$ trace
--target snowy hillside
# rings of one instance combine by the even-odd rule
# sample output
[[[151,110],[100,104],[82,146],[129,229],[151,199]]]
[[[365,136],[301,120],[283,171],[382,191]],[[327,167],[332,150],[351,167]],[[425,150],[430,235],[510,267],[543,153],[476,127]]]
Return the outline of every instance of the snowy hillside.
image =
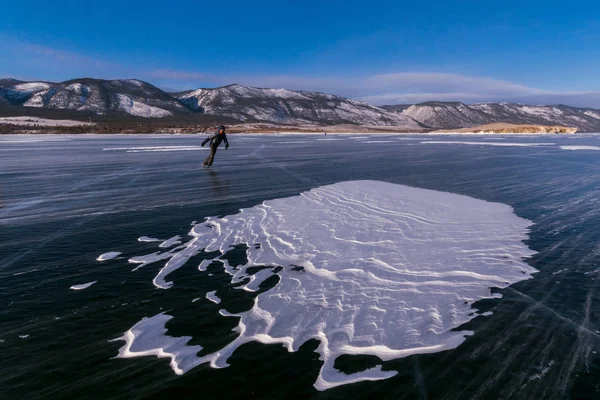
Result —
[[[402,115],[406,115],[416,120],[429,127],[436,128],[461,128],[467,126],[474,126],[489,122],[489,117],[485,114],[462,103],[456,102],[447,103],[439,102],[428,102],[414,105],[413,105],[401,112]]]
[[[0,80],[0,97],[13,106],[62,110],[69,110],[87,112],[99,115],[118,114],[125,114],[148,118],[160,118],[170,116],[176,113],[189,113],[188,109],[177,100],[161,90],[147,83],[137,80],[115,80],[109,81],[85,78],[59,83],[35,82],[22,82],[14,80]]]
[[[395,126],[405,129],[423,130],[420,124],[409,117],[388,111],[357,101],[333,95],[313,92],[293,91],[285,89],[261,89],[236,84],[212,89],[205,89],[169,94],[147,83],[137,80],[114,80],[110,81],[85,78],[60,83],[38,82],[24,82],[11,79],[0,80],[0,107],[10,106],[56,110],[69,110],[107,116],[128,115],[149,118],[161,118],[184,114],[205,114],[220,117],[226,117],[245,122],[265,122],[287,124],[316,124],[320,125],[353,124],[376,126]]]
[[[403,110],[397,110],[398,114],[410,117],[427,127],[439,129],[458,128],[466,128],[486,124],[499,122],[517,124],[556,125],[575,127],[581,132],[600,132],[600,110],[572,107],[563,105],[549,106],[538,106],[510,103],[483,103],[468,105],[458,102],[426,102],[413,105]]]
[[[13,79],[0,79],[0,109],[10,109],[10,116],[19,115],[19,108],[24,107],[28,110],[27,114],[53,112],[52,118],[69,118],[65,111],[71,111],[103,116],[107,118],[129,116],[147,118],[197,118],[203,116],[231,121],[252,122],[262,122],[293,125],[340,125],[393,126],[403,130],[421,131],[425,129],[459,129],[500,122],[514,124],[557,125],[577,128],[579,132],[600,132],[600,110],[559,105],[543,106],[508,103],[482,103],[470,105],[459,102],[440,102],[434,101],[411,105],[406,104],[377,107],[358,101],[325,93],[249,87],[237,84],[210,89],[200,89],[169,94],[150,84],[136,79],[118,80],[104,80],[84,78],[58,83],[39,81],[25,82]]]
[[[45,82],[24,82],[12,79],[0,79],[0,99],[3,99],[7,104],[16,105],[21,105],[29,99],[35,93],[49,89],[52,84]]]
[[[423,128],[411,118],[403,115],[388,112],[380,108],[357,101],[333,95],[315,92],[295,91],[283,89],[262,89],[235,84],[213,89],[201,89],[173,94],[192,110],[209,114],[226,116],[238,119],[242,121],[263,121],[288,124],[342,124],[347,123],[364,125],[385,126],[399,126],[404,128],[421,130]]]

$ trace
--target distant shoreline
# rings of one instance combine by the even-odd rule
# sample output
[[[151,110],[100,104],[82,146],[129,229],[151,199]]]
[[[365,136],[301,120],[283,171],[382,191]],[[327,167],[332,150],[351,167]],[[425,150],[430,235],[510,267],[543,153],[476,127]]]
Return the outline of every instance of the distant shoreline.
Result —
[[[316,136],[341,136],[364,135],[378,135],[421,136],[425,137],[430,136],[544,136],[565,135],[572,136],[575,134],[569,133],[536,133],[520,132],[500,133],[478,132],[453,132],[449,131],[441,132],[434,131],[428,132],[396,132],[392,131],[384,133],[379,132],[375,133],[353,132],[327,132],[327,135],[323,132],[295,131],[265,132],[258,132],[249,131],[245,132],[226,132],[231,136],[245,135],[284,136],[300,136],[307,135]],[[11,136],[99,136],[107,137],[112,136],[153,136],[176,137],[204,137],[211,132],[183,133],[153,132],[117,133],[99,133],[91,132],[81,133],[41,132],[19,132],[17,133],[4,133],[0,134],[0,138]],[[595,134],[593,133],[582,133],[585,134]]]
[[[577,132],[577,128],[573,127],[559,126],[536,125],[532,124],[521,124],[499,123],[492,123],[468,128],[463,128],[455,130],[455,133],[469,133],[476,132],[484,134],[538,134],[542,135],[553,134],[573,134]],[[446,132],[446,130],[433,131],[436,132]]]
[[[283,126],[267,123],[247,123],[227,125],[227,133],[234,134],[259,134],[272,135],[283,134],[287,135],[302,134],[324,135],[347,134],[378,134],[441,135],[490,135],[495,134],[516,135],[521,134],[534,135],[575,134],[578,128],[560,126],[548,126],[544,125],[497,123],[457,129],[433,129],[411,130],[405,128],[392,126],[370,126],[346,124],[339,125],[319,126],[309,125]],[[114,135],[118,134],[131,135],[139,134],[148,135],[202,135],[214,131],[214,126],[191,125],[179,126],[166,126],[148,121],[140,124],[98,123],[97,124],[74,120],[58,120],[35,117],[9,117],[0,119],[0,135],[13,134],[40,135],[71,134]]]

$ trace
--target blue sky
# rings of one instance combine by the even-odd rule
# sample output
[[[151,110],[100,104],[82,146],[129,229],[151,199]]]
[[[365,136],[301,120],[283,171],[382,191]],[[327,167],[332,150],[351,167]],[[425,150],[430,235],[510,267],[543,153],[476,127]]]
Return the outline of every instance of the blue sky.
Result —
[[[476,102],[481,101],[515,101],[550,104],[555,103],[600,107],[600,2],[582,1],[559,2],[553,1],[378,1],[190,1],[186,2],[142,1],[32,1],[3,4],[0,19],[0,76],[29,80],[61,81],[84,76],[100,78],[139,78],[169,91],[218,86],[236,82],[249,85],[323,91],[360,99],[376,104],[410,103],[429,100]]]

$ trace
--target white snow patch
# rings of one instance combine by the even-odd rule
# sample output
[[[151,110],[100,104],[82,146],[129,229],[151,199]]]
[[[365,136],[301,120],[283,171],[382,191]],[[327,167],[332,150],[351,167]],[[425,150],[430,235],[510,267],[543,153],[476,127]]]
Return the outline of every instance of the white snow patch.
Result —
[[[104,148],[103,151],[124,151],[128,153],[149,152],[165,152],[188,151],[194,151],[205,150],[209,149],[199,146],[147,146],[145,147],[122,147]]]
[[[546,367],[542,368],[541,368],[539,373],[535,374],[530,377],[529,378],[530,381],[538,380],[544,377],[550,369],[554,364],[554,360],[551,360],[547,365]]]
[[[65,87],[65,90],[78,92],[79,93],[84,88],[88,88],[80,83],[75,83]]]
[[[140,81],[135,79],[128,79],[126,81],[139,87],[143,87],[144,83]]]
[[[163,242],[158,246],[161,248],[168,248],[178,244],[181,244],[181,236],[177,235]]]
[[[595,269],[597,270],[588,271],[583,274],[586,275],[595,274],[600,272],[600,269]]]
[[[146,266],[147,265],[162,260],[173,257],[173,254],[169,252],[160,253],[158,252],[153,253],[140,256],[133,257],[128,260],[129,263],[136,264],[141,264],[131,271],[135,271]]]
[[[28,100],[22,106],[27,107],[40,108],[45,106],[44,101],[44,97],[42,96],[48,92],[49,91],[43,91],[45,92],[40,92],[35,94]]]
[[[29,83],[24,83],[18,84],[12,87],[13,90],[24,92],[35,92],[42,91],[46,90],[50,88],[50,84],[42,82],[27,82]]]
[[[206,260],[202,260],[198,267],[198,270],[201,271],[206,271],[209,264],[210,265],[212,262],[212,260],[208,259],[204,259]]]
[[[19,117],[4,117],[0,118],[0,124],[7,124],[23,126],[32,126],[36,125],[41,126],[53,126],[57,127],[62,126],[66,127],[77,126],[86,126],[95,125],[95,123],[85,122],[73,120],[58,120],[48,119],[36,117],[21,116]]]
[[[577,145],[572,145],[567,146],[560,146],[561,149],[566,150],[581,150],[598,151],[600,150],[600,146],[595,146]]]
[[[199,146],[195,147],[179,148],[164,148],[148,150],[128,150],[127,153],[150,152],[167,152],[188,151],[195,151],[208,150],[208,148],[204,148]]]
[[[549,118],[554,117],[560,116],[564,113],[562,111],[556,108],[551,108],[539,106],[521,106],[520,109],[522,112],[533,115],[538,116]]]
[[[117,98],[119,102],[119,108],[128,113],[132,115],[137,116],[148,118],[161,118],[173,115],[172,113],[166,110],[139,102],[126,95],[118,93]]]
[[[47,142],[51,142],[70,141],[71,139],[52,137],[49,135],[37,135],[33,136],[29,135],[7,135],[4,137],[0,137],[0,143],[26,143]]]
[[[392,140],[369,140],[365,141],[360,141],[359,143],[369,144],[378,143],[395,143],[398,141]]]
[[[70,289],[75,290],[83,290],[88,288],[97,282],[98,281],[93,281],[84,284],[80,284],[71,286]]]
[[[584,114],[593,118],[600,119],[600,113],[595,111],[587,110],[589,111],[585,111]]]
[[[146,236],[141,236],[143,237],[139,237],[138,240],[140,242],[157,242],[162,241],[161,239],[153,238]]]
[[[96,260],[99,261],[104,261],[108,260],[113,259],[123,253],[120,252],[108,252],[99,256]]]
[[[154,355],[159,358],[171,358],[170,365],[177,375],[181,375],[191,367],[197,358],[197,353],[202,350],[202,346],[186,346],[191,337],[183,337],[175,338],[164,335],[167,331],[165,325],[172,317],[165,314],[159,314],[150,318],[145,318],[129,330],[121,337],[113,340],[123,340],[127,343],[120,349],[118,358],[129,358]]]
[[[217,258],[232,277],[232,283],[248,282],[241,289],[252,290],[269,276],[275,274],[271,268],[262,269],[260,275],[248,273],[248,268],[259,266],[280,266],[279,283],[257,296],[252,309],[239,314],[238,337],[223,348],[202,357],[197,356],[200,346],[187,347],[188,337],[176,338],[166,336],[165,323],[172,317],[162,314],[140,321],[121,338],[126,342],[119,354],[120,358],[151,355],[171,358],[171,366],[178,375],[204,362],[215,368],[226,367],[228,359],[237,348],[247,342],[280,343],[290,351],[295,351],[310,338],[321,342],[317,350],[323,363],[314,387],[321,390],[358,381],[386,379],[396,374],[378,367],[346,375],[334,368],[335,359],[342,355],[374,355],[387,360],[418,354],[438,352],[458,347],[473,332],[453,330],[479,315],[470,305],[481,299],[502,297],[491,292],[492,287],[504,288],[513,283],[528,279],[537,271],[523,260],[535,253],[522,243],[527,239],[531,222],[516,216],[510,206],[488,202],[460,195],[374,181],[351,181],[320,187],[293,197],[271,200],[223,218],[210,217],[190,230],[193,239],[176,252],[154,280],[156,287],[168,288],[173,284],[165,282],[165,276],[202,251],[227,253],[233,245],[246,244],[248,264],[232,268],[225,259]],[[214,291],[207,294],[209,300],[216,301]],[[291,266],[301,266],[303,270],[294,270]]]
[[[503,142],[499,143],[491,142],[493,143],[487,142],[478,142],[456,141],[422,141],[421,144],[450,144],[473,145],[491,146],[506,147],[527,147],[548,146],[555,145],[555,143],[517,143]]]
[[[216,304],[220,304],[221,303],[221,299],[216,295],[216,290],[214,291],[209,292],[206,294],[206,298],[210,301]]]

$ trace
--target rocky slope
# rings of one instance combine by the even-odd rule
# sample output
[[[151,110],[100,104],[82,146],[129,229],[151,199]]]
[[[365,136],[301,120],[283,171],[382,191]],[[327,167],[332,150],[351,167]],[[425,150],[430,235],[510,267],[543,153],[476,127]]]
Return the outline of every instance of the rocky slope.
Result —
[[[577,128],[579,132],[600,132],[600,110],[572,107],[564,105],[538,106],[510,103],[484,103],[469,105],[458,102],[425,102],[397,111],[397,113],[410,117],[427,127],[437,129],[453,129],[468,128],[480,125],[499,122],[515,124],[544,125],[550,126],[554,125]]]
[[[171,116],[177,113],[189,113],[190,111],[177,100],[168,94],[148,83],[133,79],[129,80],[103,80],[84,78],[59,83],[41,82],[24,82],[8,79],[0,80],[0,97],[5,105],[58,110],[67,110],[85,112],[98,115],[121,114],[147,118],[161,118]]]
[[[210,114],[228,116],[243,121],[264,121],[276,123],[299,125],[306,124],[352,124],[382,126],[397,126],[408,129],[422,130],[421,126],[408,116],[389,112],[362,102],[324,93],[286,90],[287,89],[262,89],[235,84],[214,89],[201,89],[173,94],[179,100],[193,110]]]
[[[84,78],[60,83],[44,82],[24,82],[12,79],[0,79],[0,108],[12,107],[13,115],[16,108],[47,110],[67,110],[109,117],[123,115],[148,118],[162,118],[201,114],[245,122],[265,122],[291,125],[312,124],[322,125],[353,124],[380,126],[397,126],[403,129],[423,130],[420,124],[411,118],[357,101],[323,93],[294,91],[283,89],[261,89],[236,84],[213,89],[203,89],[169,94],[147,83],[137,80],[103,80]]]

